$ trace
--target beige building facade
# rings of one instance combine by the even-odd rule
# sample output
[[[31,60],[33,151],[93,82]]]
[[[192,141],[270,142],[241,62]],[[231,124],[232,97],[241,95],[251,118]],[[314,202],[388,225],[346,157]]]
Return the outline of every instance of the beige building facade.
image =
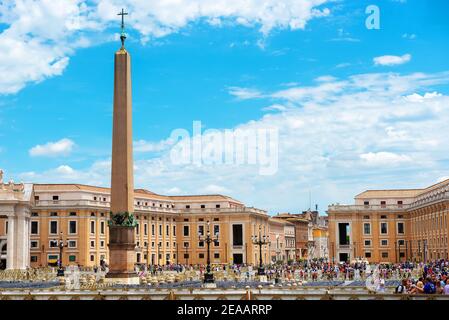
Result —
[[[447,235],[449,227],[447,216],[449,208],[449,179],[423,189],[383,190],[368,190],[356,196],[354,205],[332,205],[328,207],[329,230],[329,254],[331,259],[335,261],[348,261],[356,259],[366,259],[371,262],[397,262],[409,260],[418,261],[426,261],[444,258],[447,259],[449,246]]]
[[[264,234],[269,234],[268,215],[264,210],[246,207],[240,201],[222,195],[174,196],[158,195],[147,190],[137,189],[134,193],[134,214],[139,223],[135,232],[136,244],[136,260],[138,264],[166,264],[171,263],[206,264],[207,245],[199,239],[199,234],[207,233],[208,221],[211,234],[218,234],[218,244],[210,244],[211,263],[259,264],[259,248],[251,243],[251,238],[260,228]],[[33,200],[30,206],[29,249],[29,265],[33,267],[44,266],[57,263],[60,253],[58,245],[61,238],[64,244],[62,259],[64,265],[75,264],[82,266],[99,266],[101,258],[108,261],[108,223],[110,208],[110,192],[108,188],[74,184],[32,184]],[[0,219],[0,239],[7,238],[7,218],[3,215]],[[264,263],[269,261],[269,246],[263,246],[262,259]]]

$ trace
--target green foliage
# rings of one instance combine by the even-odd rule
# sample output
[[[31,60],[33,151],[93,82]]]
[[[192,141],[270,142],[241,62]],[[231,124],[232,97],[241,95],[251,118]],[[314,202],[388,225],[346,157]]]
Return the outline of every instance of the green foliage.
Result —
[[[110,218],[111,218],[108,222],[109,226],[115,226],[132,227],[136,227],[137,225],[137,221],[132,213],[126,212],[111,213],[113,212],[110,213]]]

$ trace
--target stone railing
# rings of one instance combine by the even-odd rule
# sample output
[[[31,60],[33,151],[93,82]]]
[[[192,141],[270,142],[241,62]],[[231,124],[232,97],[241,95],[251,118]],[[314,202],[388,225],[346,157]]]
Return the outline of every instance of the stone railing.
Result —
[[[253,213],[267,215],[267,212],[263,210],[252,207],[243,207],[239,208],[207,208],[181,209],[182,212],[191,213],[195,213],[193,214],[200,213],[249,213]]]
[[[106,201],[91,200],[85,199],[80,199],[76,200],[35,200],[35,207],[95,207],[100,208],[109,209],[110,205],[110,202]],[[158,207],[139,205],[136,204],[134,207],[137,212],[137,210],[144,211],[152,212],[171,213],[179,213],[180,211],[174,208]]]
[[[374,211],[391,210],[402,211],[406,210],[410,208],[410,205],[406,204],[400,205],[394,204],[396,205],[330,205],[328,208],[328,212],[340,212],[361,211]]]
[[[49,290],[27,290],[23,291],[13,290],[0,292],[0,300],[440,300],[449,301],[449,295],[410,295],[387,293],[374,293],[355,291],[351,291],[349,287],[344,291],[337,292],[321,288],[321,292],[315,288],[312,290],[268,290],[246,289],[200,289],[194,290],[190,289],[178,290],[119,289],[91,290],[61,291],[59,289]]]

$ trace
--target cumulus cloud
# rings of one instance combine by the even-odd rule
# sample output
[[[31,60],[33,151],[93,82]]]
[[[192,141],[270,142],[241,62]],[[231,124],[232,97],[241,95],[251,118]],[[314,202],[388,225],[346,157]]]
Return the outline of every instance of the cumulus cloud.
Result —
[[[274,107],[258,119],[243,123],[231,129],[242,129],[277,128],[279,133],[278,146],[279,168],[275,175],[260,176],[258,166],[230,164],[197,165],[172,163],[168,148],[153,158],[136,160],[135,185],[141,187],[146,187],[155,192],[164,193],[180,191],[184,194],[211,193],[222,193],[243,201],[249,206],[253,205],[273,212],[298,210],[309,205],[309,189],[312,194],[312,200],[318,197],[322,211],[330,203],[352,202],[354,195],[368,188],[421,187],[432,184],[440,177],[447,176],[449,147],[445,138],[449,135],[449,96],[434,90],[435,86],[449,83],[449,71],[433,74],[415,73],[409,74],[387,73],[357,74],[341,79],[326,77],[310,86],[293,85],[285,90],[261,92],[268,105],[287,107]],[[65,180],[52,169],[37,176],[40,180],[88,182],[99,182],[103,185],[109,185],[110,168],[97,165],[75,171],[76,179],[69,176]],[[24,179],[32,182],[36,179]]]
[[[251,99],[258,98],[262,97],[261,92],[257,90],[249,88],[234,87],[230,87],[229,90],[229,94],[241,100],[246,100]]]
[[[0,73],[9,76],[0,77],[0,94],[15,94],[30,83],[37,83],[51,77],[62,75],[70,60],[70,56],[78,49],[114,39],[110,34],[118,32],[118,20],[117,13],[122,7],[128,9],[127,26],[128,30],[136,30],[143,43],[178,31],[192,23],[201,21],[216,27],[231,25],[239,25],[258,28],[265,38],[273,29],[303,29],[309,20],[329,15],[329,9],[321,7],[330,0],[270,0],[266,1],[252,0],[245,1],[227,0],[204,1],[200,0],[169,1],[125,0],[100,0],[96,1],[74,0],[69,1],[63,0],[5,0],[0,3],[0,23],[6,26],[0,36],[2,47],[0,51]]]
[[[397,165],[406,162],[412,161],[411,157],[407,156],[408,155],[397,154],[389,152],[378,152],[376,153],[372,152],[368,152],[370,153],[361,154],[360,157],[363,160],[369,165],[378,166],[388,166]]]
[[[404,64],[410,61],[411,61],[412,56],[410,54],[406,54],[402,56],[387,55],[376,57],[373,60],[375,65],[384,66],[391,66]]]
[[[55,142],[49,142],[43,145],[37,145],[29,150],[29,154],[34,157],[43,156],[49,157],[60,156],[66,156],[70,154],[75,144],[72,140],[65,138]]]

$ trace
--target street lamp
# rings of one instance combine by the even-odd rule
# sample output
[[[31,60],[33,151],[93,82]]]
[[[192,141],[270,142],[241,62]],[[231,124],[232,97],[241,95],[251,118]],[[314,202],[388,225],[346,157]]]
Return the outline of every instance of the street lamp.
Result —
[[[261,233],[261,226],[259,226],[259,234],[257,237],[256,235],[252,236],[252,243],[259,246],[259,262],[258,275],[265,275],[265,271],[263,267],[262,254],[262,246],[269,243],[268,238],[266,235],[262,236]]]
[[[188,244],[186,241],[184,244],[185,252],[186,266],[188,266]]]
[[[199,231],[199,240],[202,241],[206,242],[207,246],[207,261],[206,272],[204,278],[204,283],[214,283],[214,276],[212,272],[211,273],[210,258],[210,243],[214,242],[216,245],[218,242],[218,235],[219,237],[218,231],[215,235],[211,236],[210,231],[210,221],[207,221],[207,228],[206,237],[204,237]]]
[[[59,264],[57,272],[57,276],[64,276],[64,270],[62,260],[63,262],[63,255],[62,257],[63,252],[63,248],[67,246],[67,242],[65,245],[62,236],[62,231],[60,234],[59,244],[58,242],[59,252]],[[56,243],[56,240],[55,241]]]

